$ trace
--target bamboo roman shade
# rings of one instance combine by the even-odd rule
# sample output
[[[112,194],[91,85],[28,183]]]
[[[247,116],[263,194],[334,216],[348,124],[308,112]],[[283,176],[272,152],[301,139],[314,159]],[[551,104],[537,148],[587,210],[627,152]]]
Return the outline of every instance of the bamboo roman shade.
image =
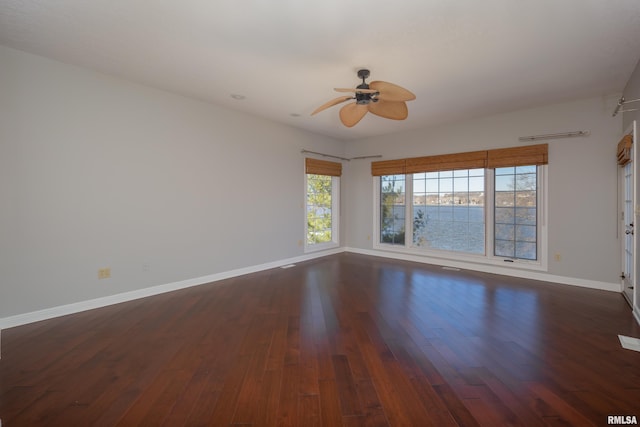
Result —
[[[328,161],[309,158],[305,158],[305,170],[306,174],[313,174],[329,176],[341,176],[342,168],[342,164],[338,162],[334,162]]]
[[[444,170],[469,169],[482,168],[486,168],[487,151],[478,151],[476,152],[471,152],[455,154],[451,154],[413,158],[406,159],[406,173],[430,172]]]
[[[535,145],[493,150],[488,150],[487,167],[490,168],[515,166],[534,165],[541,165],[548,164],[548,144],[538,144],[540,145]]]
[[[406,159],[400,159],[398,160],[393,160],[372,162],[372,175],[375,176],[389,175],[406,174]]]
[[[371,167],[373,176],[426,172],[431,172],[445,170],[488,168],[528,165],[543,165],[548,163],[548,144],[535,145],[491,150],[411,158],[373,162]]]
[[[617,159],[618,165],[623,166],[628,163],[631,159],[631,149],[633,140],[632,139],[632,135],[625,135],[617,145]]]

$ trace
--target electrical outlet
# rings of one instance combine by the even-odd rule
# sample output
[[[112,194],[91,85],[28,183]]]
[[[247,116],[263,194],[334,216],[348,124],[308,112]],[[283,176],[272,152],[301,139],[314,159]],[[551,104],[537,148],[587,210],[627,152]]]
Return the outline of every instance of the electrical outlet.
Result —
[[[561,260],[561,255],[560,253],[556,253],[554,256],[554,260],[557,262],[560,262]]]
[[[111,277],[111,272],[109,267],[105,268],[98,269],[98,279],[106,279]]]
[[[303,246],[303,241],[301,240],[298,241],[298,246],[301,247]]]

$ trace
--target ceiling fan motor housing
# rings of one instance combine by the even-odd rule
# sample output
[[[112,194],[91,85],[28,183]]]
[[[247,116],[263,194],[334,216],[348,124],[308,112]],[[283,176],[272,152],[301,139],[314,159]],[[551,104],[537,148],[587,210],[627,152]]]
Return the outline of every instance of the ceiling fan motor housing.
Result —
[[[370,102],[371,98],[371,94],[367,93],[361,93],[356,91],[355,96],[357,105],[358,104],[367,104]],[[355,88],[358,89],[369,89],[369,85],[365,83],[362,83]]]
[[[355,98],[357,104],[365,105],[370,103],[372,101],[377,102],[376,94],[366,93],[360,93],[356,91]],[[357,76],[362,79],[362,84],[358,85],[355,89],[370,89],[369,85],[365,81],[370,75],[370,71],[367,69],[361,69],[357,71]]]

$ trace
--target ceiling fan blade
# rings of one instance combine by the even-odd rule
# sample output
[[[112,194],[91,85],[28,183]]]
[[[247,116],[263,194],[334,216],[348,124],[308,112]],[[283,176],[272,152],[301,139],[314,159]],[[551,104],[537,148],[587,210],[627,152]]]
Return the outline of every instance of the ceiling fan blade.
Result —
[[[374,89],[379,92],[378,99],[386,101],[408,101],[416,99],[416,97],[412,92],[397,85],[388,82],[380,81],[374,81],[369,84],[370,89]]]
[[[341,92],[350,92],[359,93],[370,94],[377,93],[378,91],[374,89],[370,89],[346,88],[334,88],[334,91]]]
[[[402,101],[389,101],[379,100],[376,102],[370,102],[368,105],[368,110],[373,114],[386,118],[396,120],[405,120],[408,116],[408,109],[406,103]]]
[[[343,96],[336,98],[322,105],[310,114],[314,115],[321,111],[322,111],[330,107],[354,98],[353,96]]]
[[[352,127],[360,121],[364,116],[367,113],[368,109],[366,104],[358,104],[354,102],[346,105],[340,109],[340,118],[343,124],[348,127]]]

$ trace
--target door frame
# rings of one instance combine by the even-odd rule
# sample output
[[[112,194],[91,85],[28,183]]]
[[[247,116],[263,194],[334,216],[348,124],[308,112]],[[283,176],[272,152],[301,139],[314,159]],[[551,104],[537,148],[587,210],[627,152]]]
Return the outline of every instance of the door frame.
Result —
[[[632,134],[631,159],[630,166],[619,167],[619,189],[620,199],[619,203],[620,215],[621,259],[622,274],[621,279],[622,293],[632,308],[636,320],[640,323],[640,302],[638,292],[638,282],[637,278],[640,268],[638,255],[640,240],[634,230],[637,226],[640,213],[639,183],[640,179],[640,158],[638,160],[636,120],[630,125],[622,135]],[[628,169],[630,169],[631,177],[631,189],[627,189],[627,183],[625,179]],[[625,206],[625,202],[630,196],[631,206]],[[628,272],[627,263],[630,263],[630,278],[626,277]],[[630,258],[626,255],[630,248]],[[632,291],[626,291],[631,287]]]

